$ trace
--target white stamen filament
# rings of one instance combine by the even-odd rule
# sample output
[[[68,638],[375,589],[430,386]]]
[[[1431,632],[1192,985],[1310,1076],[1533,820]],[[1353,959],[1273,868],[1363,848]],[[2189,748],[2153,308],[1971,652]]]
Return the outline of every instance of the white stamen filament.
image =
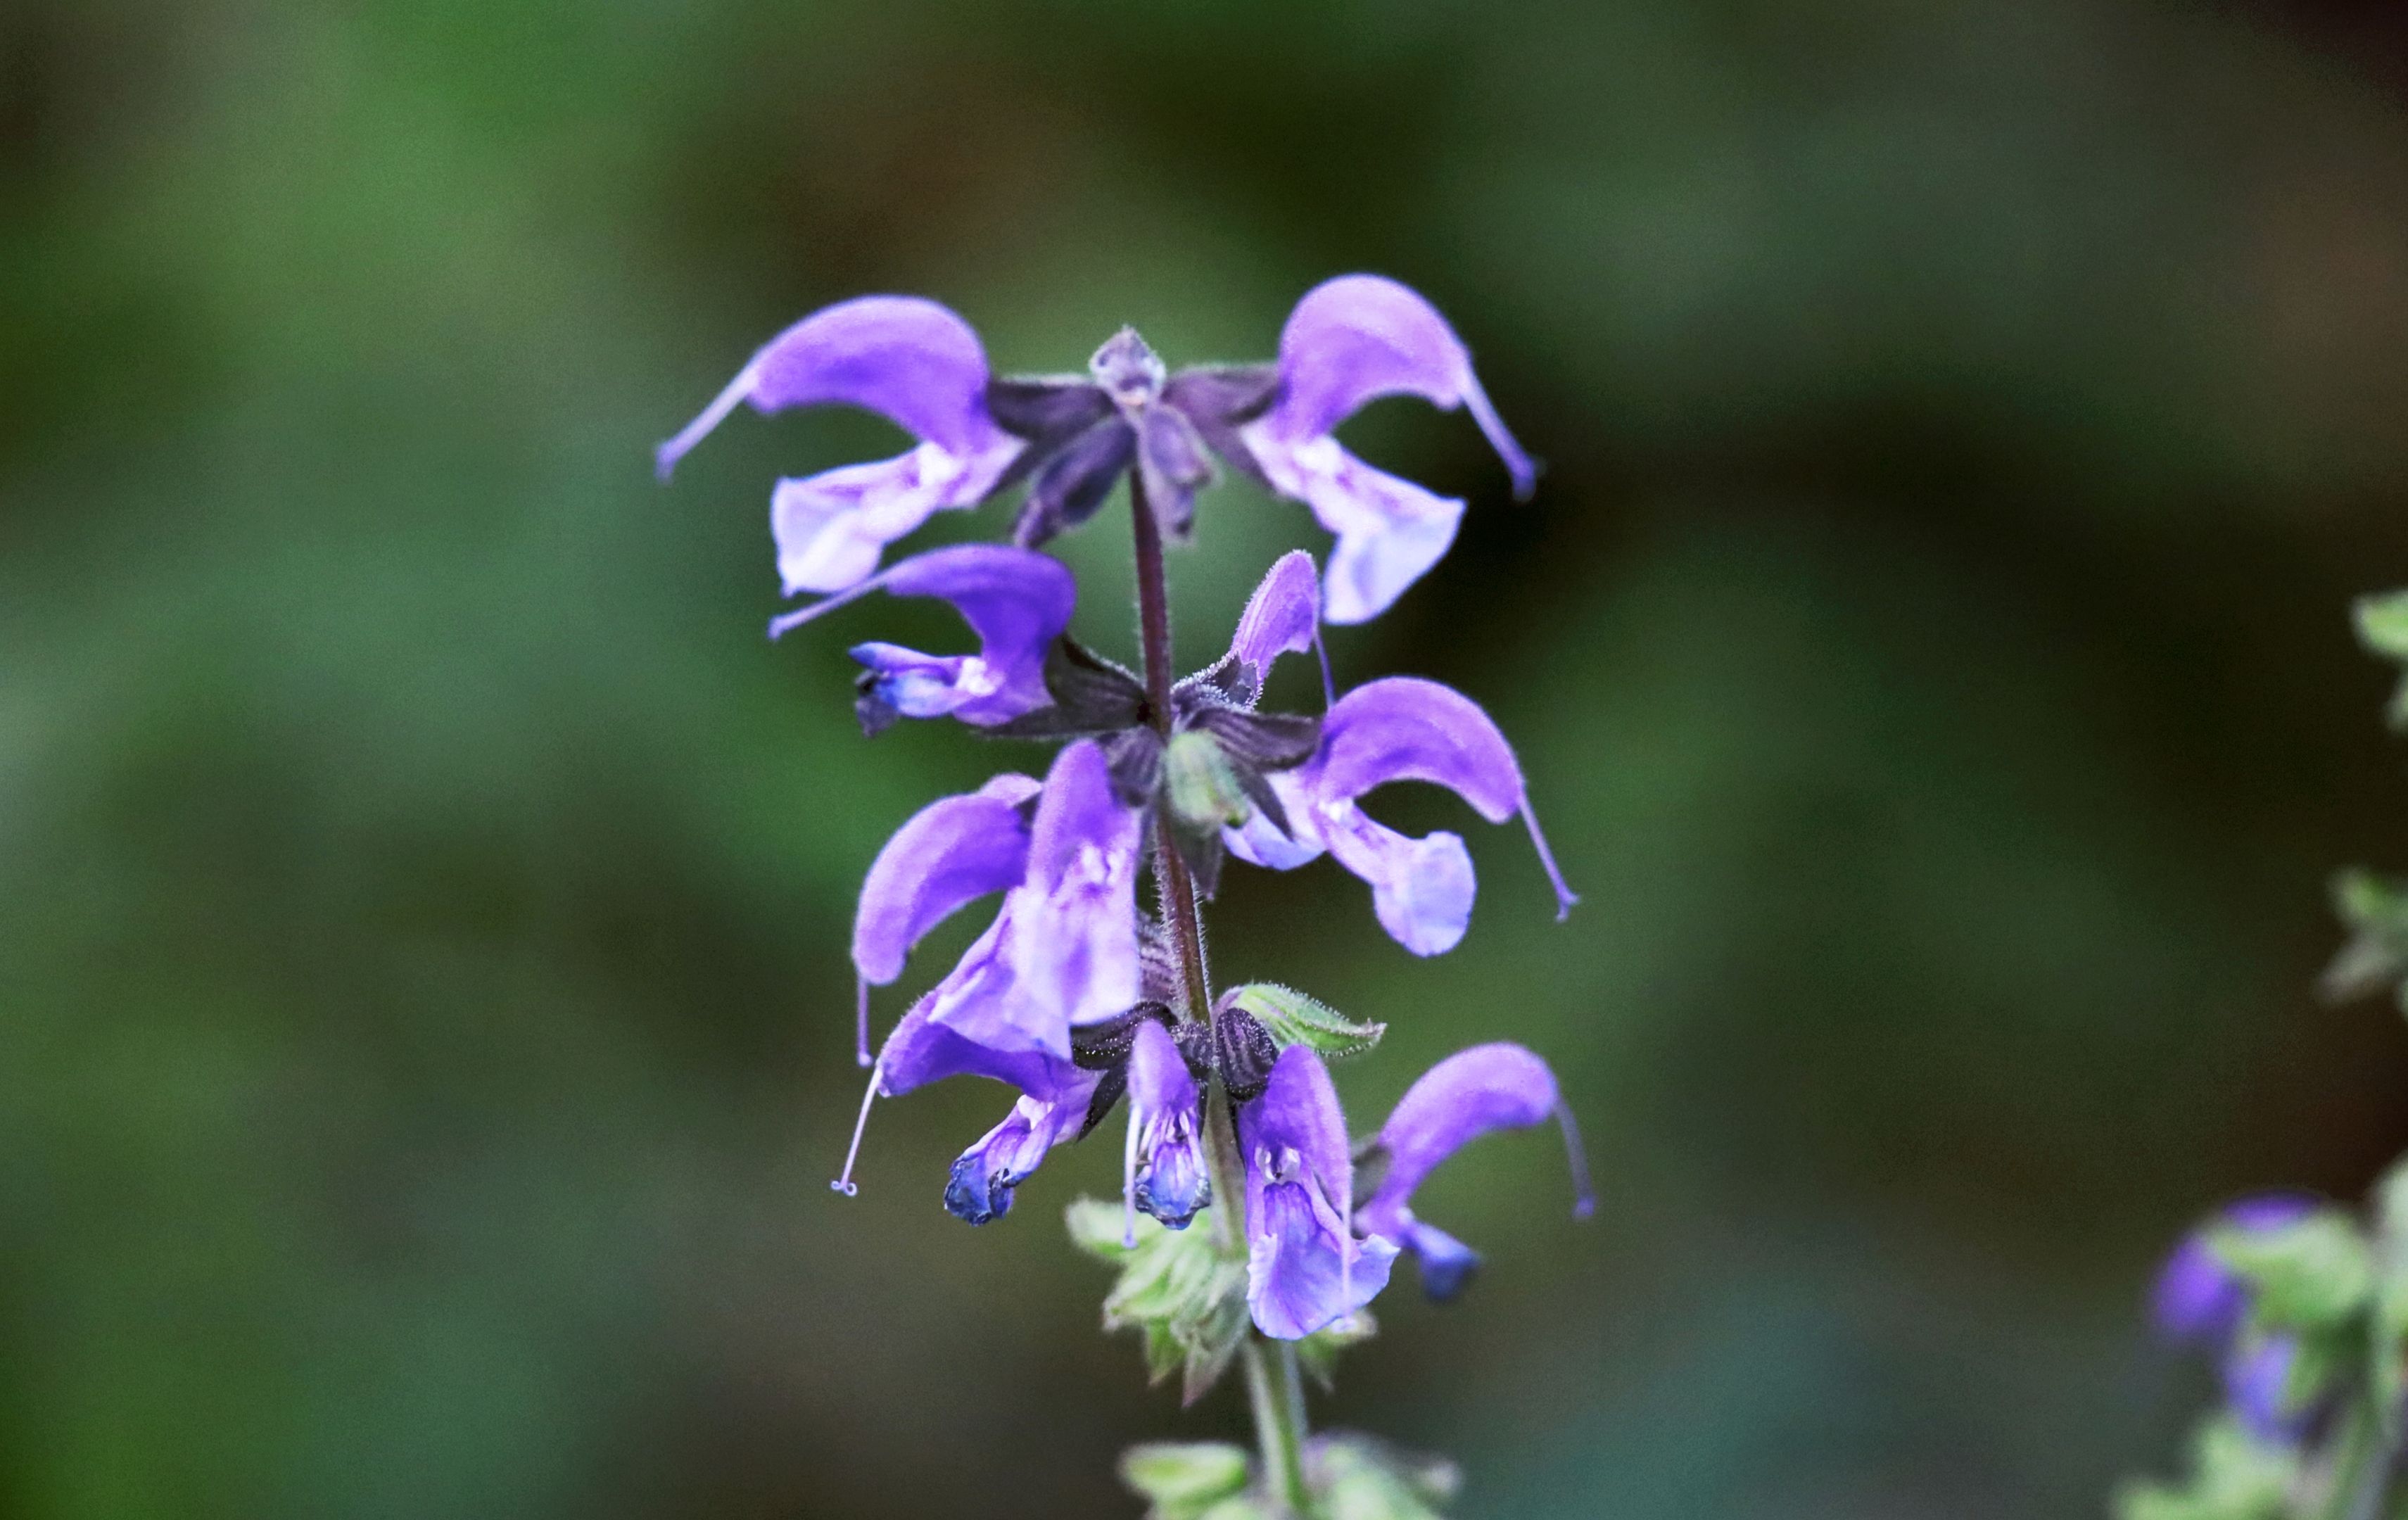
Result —
[[[1559,1098],[1555,1110],[1567,1147],[1568,1161],[1576,1190],[1573,1218],[1585,1220],[1594,1212],[1595,1201],[1584,1149],[1576,1124],[1569,1105]]]
[[[1558,904],[1557,922],[1561,923],[1568,918],[1570,911],[1581,898],[1570,888],[1559,869],[1537,821],[1535,811],[1526,795],[1519,810],[1532,842],[1555,893]]]
[[[831,1189],[849,1197],[856,1196],[858,1189],[852,1177],[871,1106],[878,1094],[882,1067],[882,1054],[878,1064],[872,1068],[840,1176],[830,1183]]]

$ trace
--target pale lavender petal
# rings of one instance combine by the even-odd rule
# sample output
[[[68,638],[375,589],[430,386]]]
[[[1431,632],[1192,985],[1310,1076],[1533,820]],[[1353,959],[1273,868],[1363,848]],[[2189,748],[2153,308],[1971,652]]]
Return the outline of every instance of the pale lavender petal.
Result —
[[[1402,677],[1376,681],[1349,693],[1324,718],[1322,752],[1309,764],[1306,784],[1325,805],[1346,802],[1391,782],[1422,781],[1449,787],[1494,824],[1521,813],[1556,896],[1559,921],[1578,899],[1563,880],[1538,827],[1512,750],[1485,712],[1468,698],[1436,682]]]
[[[877,568],[885,546],[917,530],[936,510],[973,506],[993,483],[994,471],[927,443],[885,461],[840,466],[807,478],[781,480],[772,492],[770,520],[783,593],[838,592],[855,584]]]
[[[1555,1079],[1542,1059],[1520,1045],[1498,1041],[1463,1050],[1433,1066],[1403,1096],[1382,1128],[1379,1139],[1389,1158],[1388,1169],[1359,1215],[1364,1229],[1385,1234],[1410,1219],[1410,1197],[1434,1169],[1468,1142],[1501,1128],[1533,1126],[1558,1113],[1562,1104]]]
[[[1337,1323],[1365,1306],[1387,1285],[1398,1247],[1383,1237],[1355,1240],[1312,1187],[1294,1181],[1259,1184],[1250,1174],[1248,1212],[1249,1240],[1248,1298],[1252,1319],[1262,1333],[1276,1340],[1297,1341]]]
[[[1252,667],[1257,691],[1267,681],[1271,666],[1281,653],[1307,652],[1318,645],[1319,579],[1311,554],[1294,550],[1277,560],[1255,589],[1240,619],[1229,653]]]
[[[1461,499],[1440,496],[1414,483],[1370,466],[1327,436],[1284,443],[1262,435],[1260,423],[1242,431],[1260,467],[1282,494],[1306,502],[1323,526],[1335,535],[1324,587],[1324,616],[1333,624],[1356,624],[1375,618],[1443,556],[1454,540],[1465,507]]]
[[[1476,879],[1469,854],[1461,838],[1444,830],[1415,839],[1371,820],[1349,802],[1325,808],[1321,828],[1335,859],[1372,887],[1376,917],[1394,939],[1416,955],[1434,956],[1454,949],[1467,931],[1476,892]]]
[[[1280,347],[1281,392],[1263,423],[1263,431],[1275,439],[1291,442],[1332,433],[1347,417],[1377,397],[1415,394],[1448,410],[1467,403],[1512,478],[1517,495],[1527,496],[1535,481],[1536,467],[1507,432],[1477,382],[1467,349],[1435,308],[1412,289],[1384,277],[1358,274],[1331,279],[1302,296],[1283,327]]]
[[[1140,999],[1136,888],[1140,816],[1119,801],[1101,749],[1083,739],[1063,749],[1049,773],[1033,822],[1026,879],[1008,901],[1005,948],[1019,982],[1013,998],[1031,1007],[1011,1021],[1024,1028],[1042,1020],[1047,1050],[1067,1056],[1069,1027],[1121,1015]]]
[[[1073,1090],[1089,1076],[1066,1059],[1056,1059],[1033,1049],[998,1050],[934,1021],[936,1000],[933,994],[918,1002],[887,1038],[877,1061],[876,1088],[883,1097],[896,1097],[933,1082],[958,1075],[976,1075],[1001,1082],[1045,1100]]]
[[[659,449],[657,461],[663,476],[740,401],[765,412],[814,404],[845,403],[879,412],[917,437],[961,459],[976,458],[1000,451],[1007,461],[1018,445],[990,419],[983,398],[989,376],[984,351],[974,331],[955,312],[923,297],[880,296],[858,297],[823,308],[792,326],[767,344],[694,423]]]
[[[909,950],[933,927],[968,902],[1016,884],[1025,875],[1029,828],[1020,806],[1039,790],[1033,778],[1010,774],[996,778],[978,793],[939,799],[908,820],[881,851],[863,882],[851,953],[862,979],[882,986],[900,976]]]
[[[1258,809],[1251,811],[1241,825],[1225,827],[1222,836],[1226,847],[1239,858],[1261,868],[1282,870],[1293,869],[1318,858],[1326,849],[1314,816],[1312,796],[1296,771],[1273,772],[1266,779],[1282,804],[1293,832],[1283,832]]]

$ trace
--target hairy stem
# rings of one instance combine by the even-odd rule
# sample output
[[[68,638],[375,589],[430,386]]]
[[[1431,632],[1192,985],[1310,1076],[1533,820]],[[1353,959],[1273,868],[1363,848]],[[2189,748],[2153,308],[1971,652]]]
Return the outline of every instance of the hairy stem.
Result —
[[[1302,1468],[1305,1418],[1301,1383],[1292,1347],[1275,1346],[1251,1329],[1242,1355],[1268,1496],[1290,1515],[1307,1516],[1310,1505]],[[1162,538],[1138,471],[1128,474],[1145,686],[1153,725],[1167,743],[1172,733],[1170,628]],[[1212,1014],[1200,912],[1192,879],[1175,847],[1167,799],[1157,803],[1154,867],[1161,912],[1168,925],[1180,963],[1188,1018],[1210,1024]],[[1216,1241],[1231,1252],[1243,1250],[1244,1172],[1229,1106],[1218,1090],[1206,1097],[1206,1140],[1216,1205],[1211,1211]]]

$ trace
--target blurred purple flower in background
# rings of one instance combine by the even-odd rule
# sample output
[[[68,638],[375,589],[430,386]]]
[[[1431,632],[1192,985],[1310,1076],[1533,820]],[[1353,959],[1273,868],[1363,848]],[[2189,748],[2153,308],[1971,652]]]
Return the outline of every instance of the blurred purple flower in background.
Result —
[[[2309,1216],[2318,1206],[2313,1198],[2296,1193],[2271,1193],[2243,1198],[2227,1206],[2182,1240],[2161,1269],[2153,1292],[2153,1317],[2171,1341],[2212,1348],[2219,1355],[2228,1401],[2236,1417],[2259,1439],[2283,1444],[2299,1439],[2315,1413],[2314,1407],[2296,1407],[2291,1398],[2291,1382],[2300,1348],[2295,1336],[2278,1331],[2254,1331],[2245,1327],[2254,1295],[2249,1282],[2223,1260],[2214,1248],[2214,1236],[2221,1231],[2258,1232],[2281,1229]]]

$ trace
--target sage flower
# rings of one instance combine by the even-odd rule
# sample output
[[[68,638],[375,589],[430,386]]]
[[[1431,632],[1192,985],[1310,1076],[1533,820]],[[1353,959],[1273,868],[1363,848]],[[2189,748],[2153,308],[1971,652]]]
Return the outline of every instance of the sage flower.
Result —
[[[1541,831],[1512,748],[1482,708],[1448,687],[1418,678],[1381,679],[1349,692],[1322,719],[1319,748],[1304,764],[1268,778],[1268,786],[1283,803],[1285,827],[1260,810],[1223,833],[1227,850],[1251,863],[1275,869],[1295,869],[1326,853],[1372,887],[1376,917],[1394,939],[1416,955],[1435,955],[1455,948],[1467,930],[1477,885],[1472,862],[1461,836],[1444,830],[1413,839],[1364,814],[1357,799],[1381,785],[1407,780],[1447,786],[1494,824],[1520,814],[1556,896],[1559,922],[1578,900],[1564,881]]]
[[[1410,1205],[1414,1192],[1439,1165],[1469,1141],[1502,1128],[1533,1126],[1554,1117],[1562,1129],[1576,1191],[1574,1217],[1586,1218],[1595,1207],[1576,1126],[1545,1061],[1518,1044],[1497,1042],[1463,1050],[1430,1068],[1401,1098],[1380,1131],[1374,1154],[1386,1157],[1386,1171],[1355,1219],[1358,1230],[1394,1241],[1415,1255],[1426,1294],[1440,1302],[1455,1297],[1480,1264],[1478,1254],[1444,1231],[1417,1218]]]
[[[773,619],[768,627],[772,638],[879,589],[895,595],[935,597],[952,605],[981,641],[976,655],[936,656],[882,641],[859,644],[849,652],[864,667],[855,710],[866,733],[875,735],[901,717],[952,717],[974,726],[996,727],[1052,703],[1043,674],[1047,651],[1068,627],[1075,606],[1076,584],[1067,567],[1046,555],[1004,546],[972,544],[941,549],[909,559],[835,595]]]
[[[1260,1095],[1240,1111],[1239,1134],[1246,1169],[1246,1224],[1248,1234],[1248,1304],[1254,1323],[1266,1336],[1297,1341],[1347,1318],[1384,1288],[1398,1247],[1384,1237],[1356,1238],[1352,1216],[1353,1163],[1342,1111],[1324,1062],[1309,1046],[1296,1043],[1281,1053]]]
[[[870,295],[838,303],[803,319],[764,346],[699,415],[656,452],[657,471],[665,480],[678,462],[741,402],[765,414],[801,405],[848,404],[879,412],[920,439],[916,447],[890,460],[840,467],[776,484],[771,502],[771,523],[781,582],[787,594],[844,591],[873,572],[886,545],[918,529],[936,510],[973,507],[987,496],[1022,450],[1021,441],[996,426],[986,407],[989,368],[978,336],[961,317],[938,303],[916,296]]]
[[[1434,306],[1393,279],[1357,273],[1329,280],[1307,294],[1292,310],[1280,339],[1276,397],[1262,416],[1240,426],[1240,437],[1253,465],[1281,495],[1307,503],[1322,525],[1338,537],[1326,566],[1325,614],[1330,623],[1358,624],[1375,617],[1441,558],[1454,540],[1465,505],[1368,465],[1337,442],[1335,428],[1370,401],[1390,394],[1418,394],[1444,409],[1467,407],[1509,471],[1517,499],[1529,497],[1538,470],[1496,413],[1474,374],[1468,351]]]

